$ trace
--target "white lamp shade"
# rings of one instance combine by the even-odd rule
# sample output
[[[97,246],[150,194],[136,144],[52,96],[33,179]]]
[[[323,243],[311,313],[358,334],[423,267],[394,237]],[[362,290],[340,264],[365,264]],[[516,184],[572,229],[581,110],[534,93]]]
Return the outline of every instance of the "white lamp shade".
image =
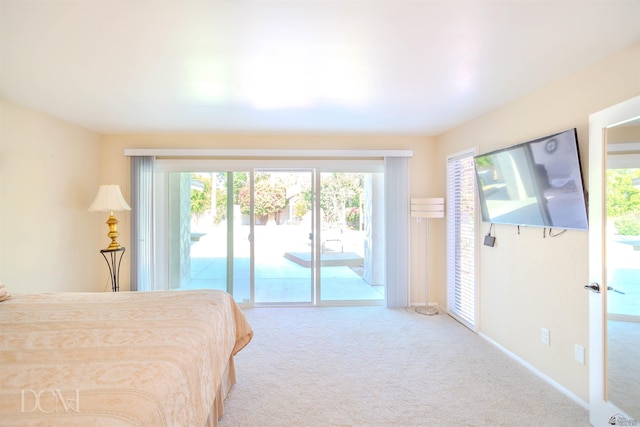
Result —
[[[411,198],[411,205],[410,207],[411,217],[422,218],[444,218],[444,198]]]
[[[94,201],[89,208],[89,212],[106,212],[115,211],[132,210],[122,195],[119,185],[100,185],[99,189]]]

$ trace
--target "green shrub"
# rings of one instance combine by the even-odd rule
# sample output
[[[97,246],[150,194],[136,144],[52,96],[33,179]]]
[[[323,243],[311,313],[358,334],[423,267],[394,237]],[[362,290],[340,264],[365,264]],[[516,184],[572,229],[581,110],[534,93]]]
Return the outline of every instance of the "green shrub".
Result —
[[[627,236],[640,236],[640,223],[637,219],[631,218],[623,218],[617,220],[614,222],[617,232],[617,234]]]
[[[214,220],[214,222],[216,225],[227,218],[227,194],[226,189],[216,188],[216,214]]]
[[[359,208],[355,207],[350,207],[346,209],[346,213],[345,215],[347,224],[349,225],[349,228],[357,230],[358,228],[359,230],[360,220],[360,212]]]
[[[305,215],[309,212],[310,208],[310,204],[305,198],[301,197],[295,199],[293,206],[293,212],[294,218],[298,220],[302,220]]]

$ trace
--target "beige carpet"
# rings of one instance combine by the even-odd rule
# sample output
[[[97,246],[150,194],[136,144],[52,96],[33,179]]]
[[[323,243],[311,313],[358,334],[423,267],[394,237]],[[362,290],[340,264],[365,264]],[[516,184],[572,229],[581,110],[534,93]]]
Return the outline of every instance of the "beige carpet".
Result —
[[[237,382],[227,399],[220,426],[426,426],[432,425],[461,426],[588,426],[588,411],[583,408],[447,315],[425,316],[410,310],[391,310],[380,307],[333,307],[329,308],[252,308],[244,311],[255,331],[254,340],[236,356]]]

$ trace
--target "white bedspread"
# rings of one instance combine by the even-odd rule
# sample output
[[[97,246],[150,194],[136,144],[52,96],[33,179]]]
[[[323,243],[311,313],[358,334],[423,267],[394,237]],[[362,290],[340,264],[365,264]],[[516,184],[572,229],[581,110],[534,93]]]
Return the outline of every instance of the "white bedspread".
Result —
[[[227,381],[234,381],[233,356],[251,340],[254,332],[229,294],[221,291],[200,291],[32,294],[14,296],[0,305],[0,424],[5,427],[16,426],[203,426],[211,411],[225,396],[221,386]]]

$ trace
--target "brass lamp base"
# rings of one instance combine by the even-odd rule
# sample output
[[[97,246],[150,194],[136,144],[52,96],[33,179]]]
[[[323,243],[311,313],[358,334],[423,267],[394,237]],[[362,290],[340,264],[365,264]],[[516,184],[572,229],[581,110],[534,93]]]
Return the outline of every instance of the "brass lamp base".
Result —
[[[111,211],[107,222],[106,223],[109,227],[109,233],[107,234],[110,239],[111,237],[111,242],[107,249],[108,250],[117,250],[121,248],[121,245],[117,242],[117,238],[119,234],[117,230],[117,225],[119,221],[114,217],[113,211]]]

